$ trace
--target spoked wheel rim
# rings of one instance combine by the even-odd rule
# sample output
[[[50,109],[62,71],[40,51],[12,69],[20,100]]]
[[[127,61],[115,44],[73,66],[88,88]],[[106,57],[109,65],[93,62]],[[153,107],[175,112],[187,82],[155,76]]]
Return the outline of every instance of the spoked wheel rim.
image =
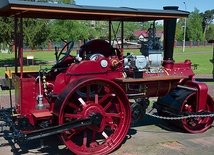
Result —
[[[195,117],[193,118],[189,118],[181,120],[182,126],[186,131],[193,133],[200,133],[205,131],[210,128],[213,122],[213,118],[209,117]],[[182,112],[196,112],[196,93],[192,94],[187,98],[183,104],[181,113]],[[207,112],[212,112],[214,111],[214,107],[212,98],[208,95],[206,103],[206,106],[204,110],[202,111]]]
[[[61,134],[61,136],[64,142],[69,149],[76,154],[107,154],[111,152],[117,148],[121,144],[127,133],[130,126],[131,115],[130,114],[130,107],[129,102],[123,90],[116,84],[108,80],[96,78],[92,78],[85,80],[87,79],[78,80],[66,86],[62,92],[57,100],[56,105],[58,108],[60,104],[59,119],[59,124],[63,124],[69,121],[72,121],[77,119],[86,118],[93,113],[97,113],[103,117],[99,126],[95,125],[91,125],[78,128],[66,131]]]

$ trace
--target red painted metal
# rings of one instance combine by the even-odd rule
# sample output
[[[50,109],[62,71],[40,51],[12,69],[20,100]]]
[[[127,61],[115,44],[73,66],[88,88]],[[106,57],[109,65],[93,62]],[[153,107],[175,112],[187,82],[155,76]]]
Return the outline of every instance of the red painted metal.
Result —
[[[70,150],[71,150],[76,154],[106,154],[114,150],[123,140],[129,128],[131,116],[130,110],[129,101],[124,91],[120,87],[120,86],[109,80],[101,78],[81,78],[75,80],[69,84],[63,89],[58,98],[54,110],[54,114],[59,118],[59,124],[65,124],[68,120],[70,121],[87,117],[93,113],[97,113],[101,114],[102,118],[101,124],[97,126],[92,125],[81,128],[63,132],[61,135],[64,142]]]
[[[197,89],[196,100],[196,110],[198,111],[205,110],[207,104],[208,92],[208,86],[204,83],[199,82],[195,81],[189,81],[185,84],[188,86],[192,88],[196,88]]]
[[[38,88],[38,84],[35,79],[36,79],[38,73],[37,72],[33,73],[32,72],[30,73],[23,73],[23,75],[22,77],[14,74],[13,77],[13,82],[15,90],[15,96],[16,112],[22,116],[25,116],[29,118],[31,124],[35,125],[36,124],[36,120],[33,117],[33,113],[41,113],[49,111],[49,112],[51,111],[50,106],[47,100],[45,98],[44,101],[47,105],[45,109],[41,110],[37,110],[37,107],[36,109],[38,102],[37,103]]]
[[[203,109],[198,109],[197,105],[198,99],[202,98],[203,97],[198,97],[197,91],[196,93],[191,94],[187,97],[182,106],[181,111],[182,112],[199,112],[204,111],[209,112],[213,112],[214,110],[213,100],[212,97],[206,94],[203,95],[207,95],[202,99],[206,99],[205,103],[202,103],[202,105],[204,105]],[[209,117],[201,118],[203,117],[193,117],[195,118],[191,118],[183,119],[180,124],[186,131],[193,133],[200,133],[205,131],[210,128],[213,122],[213,118]],[[201,105],[200,103],[199,105]]]
[[[60,63],[60,65],[54,65],[55,69],[50,71],[47,75],[44,75],[47,82],[51,84],[50,88],[53,94],[60,94],[65,87],[77,79],[80,79],[86,77],[97,77],[103,79],[107,79],[111,81],[114,81],[119,84],[122,89],[128,94],[138,94],[132,98],[147,97],[158,97],[166,95],[176,88],[177,85],[184,85],[193,88],[197,88],[196,111],[206,110],[207,91],[208,89],[206,85],[207,84],[195,82],[193,78],[194,74],[191,68],[191,64],[190,59],[180,63],[176,63],[171,60],[163,60],[163,72],[159,73],[152,73],[142,72],[142,77],[144,78],[138,79],[134,78],[134,71],[130,68],[126,75],[124,75],[123,60],[121,60],[120,54],[111,56],[109,52],[110,52],[114,49],[110,46],[103,51],[101,50],[100,54],[93,60],[86,58],[82,61],[75,63],[75,59],[73,57],[69,56]],[[43,101],[46,106],[46,109],[40,110],[36,109],[38,103],[37,98],[39,91],[39,82],[35,80],[39,74],[35,73],[24,73],[22,78],[17,77],[19,76],[14,76],[14,81],[16,92],[16,96],[17,112],[22,115],[27,116],[30,120],[31,124],[36,124],[36,119],[33,118],[32,113],[52,111],[55,104],[55,99],[50,99],[50,100],[46,97],[43,98]],[[93,48],[96,47],[97,43],[102,43],[99,39],[98,42],[93,44],[88,44],[94,47],[87,46],[92,49],[90,54],[94,54],[97,52],[93,52]],[[57,69],[57,68],[61,66],[69,66],[65,71],[61,72],[57,71]],[[102,62],[105,62],[106,66],[102,66]],[[42,94],[44,95],[44,91],[42,88]]]

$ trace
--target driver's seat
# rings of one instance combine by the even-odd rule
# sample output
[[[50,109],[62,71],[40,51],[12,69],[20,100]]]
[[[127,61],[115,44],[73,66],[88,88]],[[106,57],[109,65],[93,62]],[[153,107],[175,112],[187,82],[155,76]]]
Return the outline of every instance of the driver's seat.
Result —
[[[112,55],[116,55],[114,48],[110,45],[107,41],[99,39],[93,39],[95,40],[91,40],[87,42],[83,45],[80,47],[79,52],[79,56],[83,58],[85,57],[84,54],[89,55],[97,54],[101,54],[106,57],[108,57]]]

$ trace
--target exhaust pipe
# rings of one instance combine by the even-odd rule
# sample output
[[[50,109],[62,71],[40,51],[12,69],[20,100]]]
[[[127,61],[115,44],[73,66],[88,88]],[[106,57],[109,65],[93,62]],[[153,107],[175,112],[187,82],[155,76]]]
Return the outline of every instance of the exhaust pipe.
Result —
[[[175,19],[165,19],[164,22],[164,58],[162,59],[169,61],[173,61],[174,63],[173,59],[173,55],[174,41],[175,37],[176,23],[177,18],[173,18]],[[178,10],[178,7],[176,6],[167,6],[162,8],[165,10]]]

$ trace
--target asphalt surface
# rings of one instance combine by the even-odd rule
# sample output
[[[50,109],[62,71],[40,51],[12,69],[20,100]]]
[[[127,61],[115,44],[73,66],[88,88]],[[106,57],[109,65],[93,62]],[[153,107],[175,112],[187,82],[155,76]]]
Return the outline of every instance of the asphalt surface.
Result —
[[[182,130],[169,125],[167,122],[146,115],[144,119],[133,127],[131,127],[124,141],[118,149],[111,153],[111,155],[203,155],[214,155],[214,124],[210,129],[203,133],[198,134],[194,134],[186,133]],[[52,136],[45,138],[42,140],[34,140],[23,143],[14,144],[12,139],[5,139],[4,135],[1,132],[0,141],[0,154],[3,155],[74,155],[66,147],[61,141],[58,136]]]
[[[214,125],[210,129],[203,133],[198,134],[194,134],[186,133],[182,130],[178,128],[171,126],[166,122],[149,116],[145,116],[144,120],[136,126],[130,129],[128,134],[129,138],[125,142],[119,149],[111,155],[121,155],[119,154],[128,155],[203,155],[214,155]]]
[[[145,115],[144,119],[140,122],[131,127],[124,141],[118,149],[111,153],[111,155],[203,155],[214,155],[214,123],[210,129],[203,133],[195,134],[186,133],[182,130],[176,127],[170,125],[170,124],[163,120],[152,117],[148,115]],[[5,128],[0,127],[0,131],[2,131],[0,134],[0,155],[73,155],[65,146],[57,135],[53,136],[47,137],[42,140],[41,139],[29,141],[17,144],[14,144],[12,139],[6,138],[7,132],[5,132]],[[9,95],[0,95],[0,100],[1,106],[7,106],[9,103]],[[212,84],[208,84],[210,96],[214,96],[214,84],[210,83]],[[196,76],[200,80],[210,80],[211,75],[204,75],[202,76]],[[14,101],[14,94],[12,97]]]

